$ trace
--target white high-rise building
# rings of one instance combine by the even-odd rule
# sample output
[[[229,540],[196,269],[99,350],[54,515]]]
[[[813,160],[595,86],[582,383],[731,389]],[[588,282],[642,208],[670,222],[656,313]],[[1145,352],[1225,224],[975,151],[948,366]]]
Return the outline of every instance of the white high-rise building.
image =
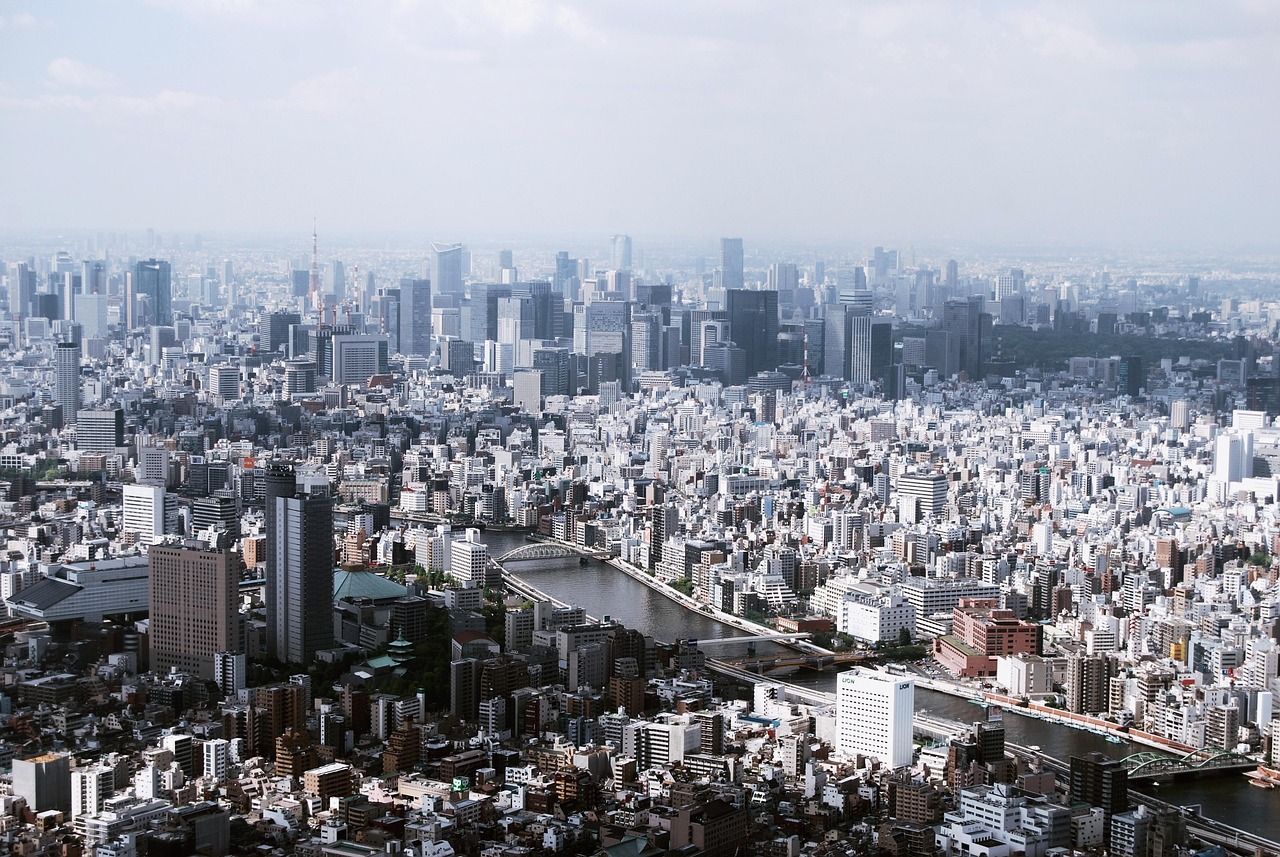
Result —
[[[453,541],[450,550],[450,576],[461,583],[482,588],[500,583],[500,577],[490,572],[487,546],[478,539],[478,529],[467,529],[465,538]]]
[[[856,668],[839,674],[837,693],[837,744],[839,751],[847,755],[863,754],[877,758],[892,768],[910,766],[913,756],[912,736],[913,732],[914,680],[877,671]]]
[[[136,534],[138,544],[151,545],[156,537],[165,533],[165,488],[156,485],[128,484],[123,487],[123,532]]]
[[[81,407],[81,384],[80,370],[81,348],[79,344],[74,342],[61,342],[57,344],[55,365],[56,369],[55,402],[62,407],[62,415],[64,422],[74,422]]]
[[[87,768],[72,770],[71,775],[72,805],[71,810],[72,819],[85,815],[95,815],[101,812],[105,800],[114,794],[114,769],[105,765],[95,765]]]

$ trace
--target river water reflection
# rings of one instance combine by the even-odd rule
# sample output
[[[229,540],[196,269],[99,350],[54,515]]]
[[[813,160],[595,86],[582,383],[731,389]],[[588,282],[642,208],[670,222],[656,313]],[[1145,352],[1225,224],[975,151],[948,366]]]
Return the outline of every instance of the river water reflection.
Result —
[[[742,635],[740,631],[678,605],[608,565],[594,560],[583,566],[574,558],[516,562],[510,570],[558,600],[580,606],[597,618],[608,615],[665,643],[688,638],[708,639]],[[1254,787],[1239,773],[1199,780],[1162,781],[1160,786],[1143,785],[1142,789],[1179,806],[1200,805],[1203,815],[1274,840],[1280,840],[1280,790],[1266,790]],[[1101,735],[1007,712],[1003,718],[1009,742],[1027,746],[1037,745],[1045,752],[1065,761],[1074,755],[1095,751],[1117,758],[1147,749],[1139,745],[1110,743]],[[941,718],[971,723],[987,716],[986,710],[965,700],[918,687],[916,693],[917,707]],[[835,673],[799,672],[786,680],[835,693]],[[521,533],[485,533],[493,557],[526,543]],[[746,655],[746,645],[717,647],[708,654],[728,658]],[[777,644],[760,643],[756,652],[765,655],[783,651]]]

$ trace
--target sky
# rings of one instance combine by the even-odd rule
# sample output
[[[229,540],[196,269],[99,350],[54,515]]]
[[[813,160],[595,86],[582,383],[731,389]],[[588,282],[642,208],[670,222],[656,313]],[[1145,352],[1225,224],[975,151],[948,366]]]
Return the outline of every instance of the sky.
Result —
[[[314,217],[322,232],[423,234],[430,241],[537,235],[743,236],[747,240],[938,240],[1246,245],[1280,243],[1280,2],[1265,0],[1000,3],[707,0],[546,1],[82,0],[75,2],[0,0],[0,227],[307,232]]]

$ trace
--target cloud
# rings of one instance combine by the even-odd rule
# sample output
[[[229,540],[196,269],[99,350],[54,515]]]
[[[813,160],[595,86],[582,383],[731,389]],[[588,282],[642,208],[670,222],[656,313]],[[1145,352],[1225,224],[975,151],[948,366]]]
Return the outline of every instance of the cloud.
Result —
[[[49,22],[41,20],[34,15],[28,12],[20,12],[8,17],[0,16],[0,29],[4,29],[8,28],[22,30],[29,30],[40,29],[49,26]]]
[[[102,90],[114,88],[118,83],[117,78],[110,72],[92,65],[66,57],[59,57],[52,61],[47,68],[47,74],[52,82],[61,86]]]
[[[366,91],[359,72],[353,68],[341,68],[322,75],[301,80],[292,85],[284,98],[278,102],[280,106],[319,114],[336,115],[349,109],[364,99]]]

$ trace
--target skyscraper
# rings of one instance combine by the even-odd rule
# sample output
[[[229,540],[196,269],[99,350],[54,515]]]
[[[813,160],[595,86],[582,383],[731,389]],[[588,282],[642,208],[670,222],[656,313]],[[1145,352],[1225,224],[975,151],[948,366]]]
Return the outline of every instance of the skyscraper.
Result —
[[[846,755],[863,754],[876,757],[892,769],[912,764],[913,749],[912,745],[914,696],[914,683],[911,679],[873,670],[854,668],[838,675],[837,700],[837,748]]]
[[[721,238],[721,257],[722,281],[724,289],[742,289],[744,285],[744,259],[743,242],[741,238]]]
[[[612,239],[612,266],[614,270],[628,272],[632,271],[632,241],[630,236],[624,235],[614,235]]]
[[[157,325],[171,325],[173,321],[171,303],[172,297],[171,270],[169,261],[152,259],[138,262],[133,273],[133,291],[130,309],[135,313],[129,320],[128,329],[134,329],[143,323]],[[143,316],[139,314],[141,307],[137,305],[144,297],[146,301],[146,310],[145,323]]]
[[[750,291],[737,288],[727,292],[727,309],[732,341],[747,352],[747,362],[746,371],[749,376],[765,370],[775,370],[778,365],[778,338],[779,332],[778,293],[770,291]]]
[[[79,344],[74,342],[59,342],[55,354],[56,380],[55,402],[61,407],[63,422],[75,422],[81,403],[80,372],[81,349]]]
[[[431,291],[431,281],[427,279],[407,278],[400,280],[398,316],[399,328],[399,350],[404,355],[427,355],[431,353],[432,337],[431,316],[432,312]]]
[[[239,556],[231,550],[206,548],[195,542],[189,546],[155,545],[148,551],[150,616],[149,636],[152,670],[162,673],[173,667],[205,679],[214,679],[216,655],[241,651],[238,608]]]
[[[984,300],[980,295],[964,299],[948,300],[944,306],[942,329],[948,333],[955,344],[957,359],[956,372],[967,372],[971,379],[981,379],[990,347],[992,317],[983,310]]]
[[[432,243],[431,281],[437,294],[446,295],[459,295],[463,293],[463,246],[459,244],[446,244]]]
[[[269,521],[275,534],[270,549],[274,550],[272,599],[267,604],[269,632],[268,655],[286,663],[308,664],[317,652],[333,646],[334,640],[331,611],[333,599],[333,511],[331,497],[299,493],[295,496],[277,496],[273,498],[274,513]]]

